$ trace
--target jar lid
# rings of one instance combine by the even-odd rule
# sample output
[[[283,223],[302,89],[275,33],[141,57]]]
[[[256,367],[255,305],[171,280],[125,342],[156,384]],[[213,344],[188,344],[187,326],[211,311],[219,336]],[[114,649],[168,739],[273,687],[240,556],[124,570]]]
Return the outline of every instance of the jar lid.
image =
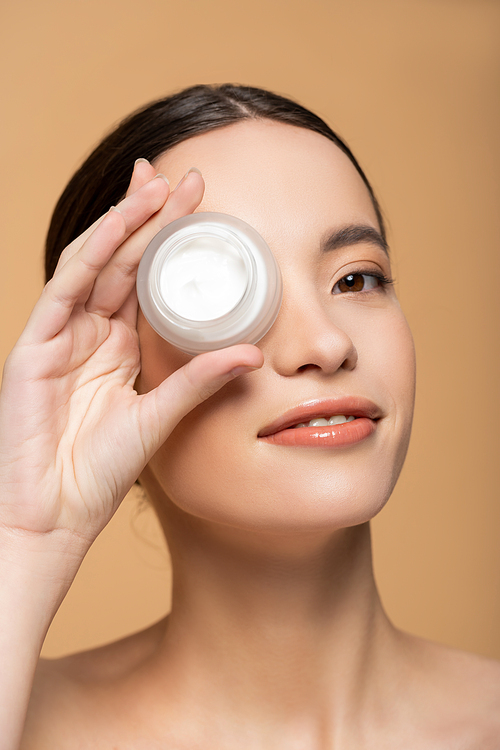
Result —
[[[257,231],[245,222],[232,216],[218,213],[196,213],[179,219],[167,225],[151,240],[140,262],[137,278],[138,303],[150,325],[168,342],[190,354],[223,348],[238,343],[255,343],[267,333],[277,316],[282,298],[282,282],[279,267],[267,244]]]

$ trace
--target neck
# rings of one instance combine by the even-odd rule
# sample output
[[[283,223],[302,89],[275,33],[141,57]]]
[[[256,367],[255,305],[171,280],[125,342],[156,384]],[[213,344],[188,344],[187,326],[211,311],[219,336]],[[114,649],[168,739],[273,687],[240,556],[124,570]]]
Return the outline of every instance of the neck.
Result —
[[[176,695],[186,694],[192,707],[194,697],[212,716],[223,710],[226,717],[229,710],[252,726],[265,715],[267,723],[306,721],[321,725],[325,716],[338,724],[347,715],[355,717],[375,702],[388,650],[394,647],[394,630],[382,610],[372,571],[369,523],[335,532],[286,535],[254,533],[208,523],[187,515],[167,502],[162,519],[172,557],[174,573],[172,610],[155,662],[175,685]]]

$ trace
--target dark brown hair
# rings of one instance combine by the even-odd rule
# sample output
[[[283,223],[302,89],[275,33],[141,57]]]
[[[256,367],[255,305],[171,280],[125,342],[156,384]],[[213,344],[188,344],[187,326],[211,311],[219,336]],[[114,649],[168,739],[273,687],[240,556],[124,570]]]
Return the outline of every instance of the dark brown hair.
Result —
[[[312,130],[331,140],[348,156],[363,180],[371,196],[382,234],[385,240],[385,228],[379,205],[369,182],[350,149],[321,118],[292,100],[262,89],[246,86],[225,84],[194,86],[143,107],[126,118],[97,146],[71,179],[56,205],[46,240],[45,267],[46,279],[51,278],[63,249],[84,231],[113,205],[119,202],[126,192],[135,160],[141,156],[152,162],[173,146],[194,136],[247,119],[266,119]]]

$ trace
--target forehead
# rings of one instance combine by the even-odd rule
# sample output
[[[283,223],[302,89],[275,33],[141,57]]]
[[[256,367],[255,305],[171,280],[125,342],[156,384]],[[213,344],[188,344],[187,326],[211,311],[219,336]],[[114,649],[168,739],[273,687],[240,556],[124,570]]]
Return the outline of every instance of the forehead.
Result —
[[[198,211],[217,211],[237,216],[255,227],[272,247],[291,243],[315,242],[328,233],[345,225],[356,224],[370,225],[378,229],[377,219],[370,196],[359,174],[346,155],[326,137],[309,130],[265,120],[246,120],[187,140],[173,148],[157,160],[155,166],[167,175],[173,186],[191,166],[199,167],[204,177],[207,189]]]

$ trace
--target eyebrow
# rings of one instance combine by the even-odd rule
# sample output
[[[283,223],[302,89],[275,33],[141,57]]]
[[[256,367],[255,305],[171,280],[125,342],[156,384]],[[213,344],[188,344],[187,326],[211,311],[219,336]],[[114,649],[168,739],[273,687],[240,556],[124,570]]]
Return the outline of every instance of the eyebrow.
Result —
[[[340,248],[364,242],[368,242],[376,245],[382,249],[385,254],[389,256],[389,249],[388,244],[379,231],[368,225],[349,225],[336,230],[325,238],[321,244],[321,251],[328,252],[336,250]]]

